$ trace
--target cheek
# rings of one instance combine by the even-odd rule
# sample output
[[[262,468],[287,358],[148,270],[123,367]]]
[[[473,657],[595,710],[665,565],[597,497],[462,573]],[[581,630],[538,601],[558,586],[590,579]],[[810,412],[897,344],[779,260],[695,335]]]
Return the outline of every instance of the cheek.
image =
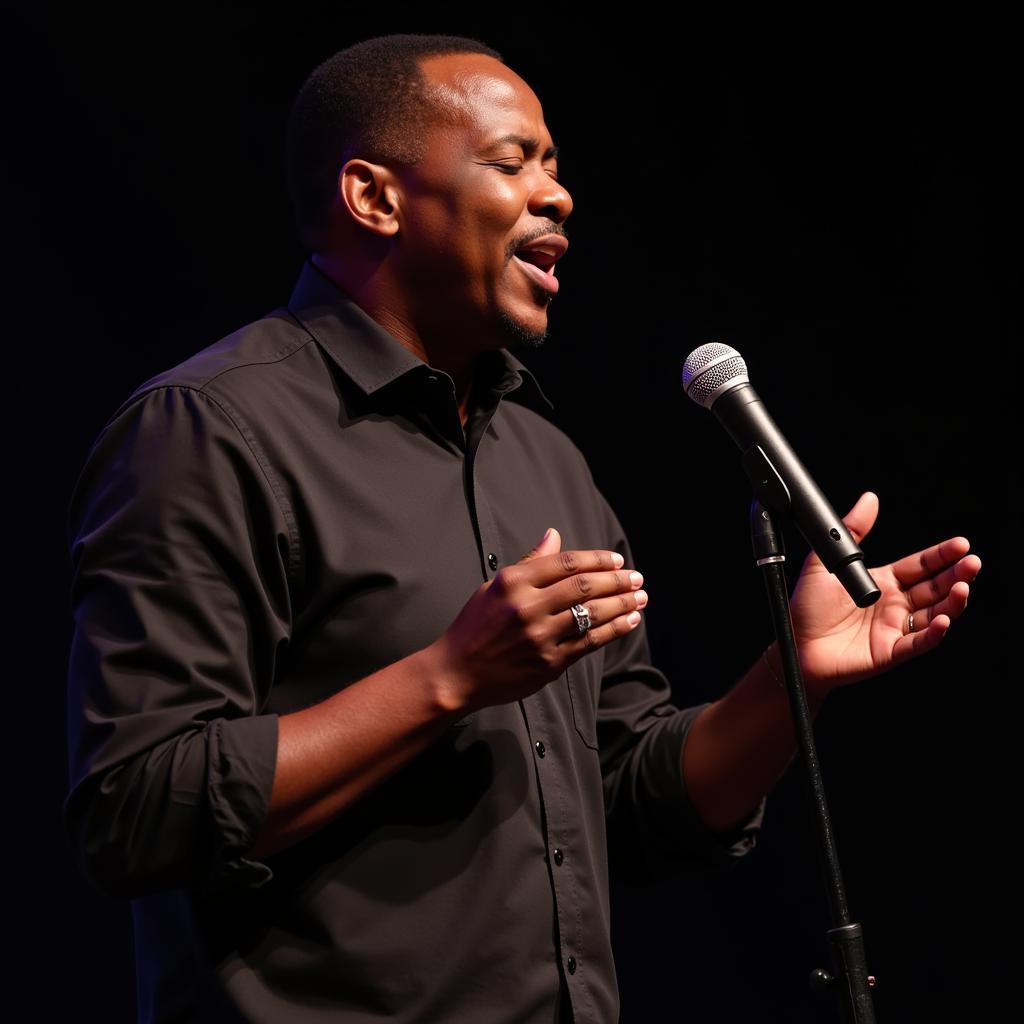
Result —
[[[503,246],[507,246],[516,224],[522,215],[524,204],[516,178],[490,167],[485,167],[456,184],[449,214],[467,232],[484,239],[498,239]]]
[[[452,183],[446,188],[424,189],[412,196],[404,219],[407,233],[415,243],[409,257],[417,266],[418,275],[425,279],[442,281],[454,274],[463,277],[470,275],[485,282],[493,282],[513,264],[506,254],[522,211],[522,205],[512,179],[495,170],[492,177],[474,176]]]

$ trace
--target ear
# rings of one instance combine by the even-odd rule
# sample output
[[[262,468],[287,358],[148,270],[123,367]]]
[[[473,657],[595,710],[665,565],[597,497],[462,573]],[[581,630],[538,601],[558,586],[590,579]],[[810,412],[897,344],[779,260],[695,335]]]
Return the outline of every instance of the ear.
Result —
[[[396,234],[399,228],[398,207],[400,200],[400,191],[393,172],[386,166],[359,159],[351,159],[343,166],[339,174],[337,200],[340,207],[339,213],[349,218],[373,233],[386,238]]]

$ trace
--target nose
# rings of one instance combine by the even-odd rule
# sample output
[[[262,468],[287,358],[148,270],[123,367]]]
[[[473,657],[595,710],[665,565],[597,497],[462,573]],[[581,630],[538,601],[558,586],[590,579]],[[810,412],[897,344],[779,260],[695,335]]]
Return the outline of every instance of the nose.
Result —
[[[537,185],[531,193],[529,200],[529,211],[539,217],[546,217],[558,223],[562,222],[571,214],[573,207],[573,202],[571,196],[562,184],[543,171]]]

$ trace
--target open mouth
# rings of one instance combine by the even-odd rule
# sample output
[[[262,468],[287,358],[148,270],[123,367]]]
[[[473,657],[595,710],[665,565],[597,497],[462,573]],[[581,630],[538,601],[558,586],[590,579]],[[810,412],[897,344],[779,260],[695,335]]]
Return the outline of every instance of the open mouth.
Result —
[[[568,241],[560,235],[548,235],[529,242],[516,251],[515,257],[527,275],[550,294],[556,294],[560,284],[555,276],[555,265],[568,249]]]
[[[535,262],[533,258],[542,255],[536,252],[524,252],[515,255],[515,259],[531,279],[551,294],[556,294],[559,287],[559,282],[554,274],[555,260],[550,258],[546,260],[546,266],[540,262]]]

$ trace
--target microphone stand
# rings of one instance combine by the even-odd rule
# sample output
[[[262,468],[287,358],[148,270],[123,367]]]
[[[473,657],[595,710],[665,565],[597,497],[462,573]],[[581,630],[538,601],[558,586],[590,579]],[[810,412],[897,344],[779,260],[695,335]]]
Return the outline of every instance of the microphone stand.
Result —
[[[756,494],[751,507],[751,537],[756,562],[763,570],[772,618],[784,670],[794,729],[810,789],[829,899],[832,926],[827,933],[834,965],[832,974],[820,968],[810,973],[811,990],[833,992],[839,1001],[842,1024],[874,1024],[875,1019],[870,990],[876,980],[867,973],[862,927],[857,923],[851,922],[821,774],[794,636],[788,593],[783,567],[785,556],[783,539],[775,524],[769,504],[777,510],[788,508],[788,493],[782,480],[761,453],[761,458],[743,459]]]

